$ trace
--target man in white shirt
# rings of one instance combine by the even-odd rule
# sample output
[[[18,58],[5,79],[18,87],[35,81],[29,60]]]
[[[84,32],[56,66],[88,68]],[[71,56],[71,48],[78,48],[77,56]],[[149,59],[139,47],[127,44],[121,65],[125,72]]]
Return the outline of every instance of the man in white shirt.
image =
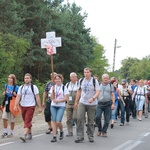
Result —
[[[32,125],[32,120],[34,113],[36,105],[36,101],[39,107],[39,112],[43,112],[42,111],[41,103],[39,95],[39,91],[36,85],[31,84],[32,78],[31,74],[27,73],[26,73],[24,77],[24,80],[25,84],[19,87],[19,88],[16,99],[16,103],[14,107],[14,110],[17,110],[17,106],[19,103],[20,102],[22,117],[22,118],[24,122],[24,136],[21,136],[20,139],[24,142],[26,142],[26,140],[31,140],[32,138],[32,129],[31,131]]]
[[[75,141],[76,143],[80,143],[84,141],[84,123],[85,113],[87,112],[88,123],[87,126],[87,133],[89,140],[89,142],[94,142],[94,124],[95,114],[97,103],[97,97],[99,96],[100,90],[99,84],[97,80],[92,77],[91,78],[92,72],[93,71],[89,68],[85,68],[84,71],[84,78],[81,78],[79,81],[80,88],[79,89],[77,92],[74,108],[75,107],[76,109],[78,105],[77,118],[77,138]],[[79,101],[79,106],[78,104]]]

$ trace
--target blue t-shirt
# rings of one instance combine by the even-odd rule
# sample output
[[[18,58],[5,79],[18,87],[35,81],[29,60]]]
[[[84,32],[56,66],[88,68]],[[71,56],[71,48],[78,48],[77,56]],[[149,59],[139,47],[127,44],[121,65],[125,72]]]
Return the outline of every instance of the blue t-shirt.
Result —
[[[5,87],[6,95],[9,97],[13,96],[13,89],[14,91],[15,92],[17,93],[18,91],[19,86],[17,85],[16,84],[15,90],[14,90],[14,85],[11,85],[5,84]]]
[[[119,98],[118,93],[115,89],[114,93],[115,97],[115,105],[118,105],[118,96]]]
[[[132,86],[131,87],[133,93],[134,91],[134,89],[138,86],[136,85]]]

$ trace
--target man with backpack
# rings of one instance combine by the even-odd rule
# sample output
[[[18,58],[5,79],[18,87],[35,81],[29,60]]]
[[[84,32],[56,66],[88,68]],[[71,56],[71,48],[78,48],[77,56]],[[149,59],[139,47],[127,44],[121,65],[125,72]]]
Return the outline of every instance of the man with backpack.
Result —
[[[113,104],[115,104],[114,87],[110,82],[109,84],[109,75],[107,74],[103,74],[102,77],[102,83],[100,85],[100,94],[98,98],[98,105],[96,111],[96,123],[98,127],[98,131],[97,136],[101,136],[102,135],[103,137],[107,137],[107,128],[108,130],[111,114],[111,109],[114,109],[115,105]],[[102,127],[102,120],[101,122],[102,114],[103,112],[104,114],[104,124]]]
[[[24,77],[24,80],[25,84],[20,86],[17,94],[16,101],[14,108],[14,110],[18,111],[17,110],[17,106],[20,102],[22,117],[22,118],[24,122],[24,135],[19,138],[24,142],[26,142],[26,140],[31,140],[32,138],[32,120],[34,113],[36,105],[36,101],[37,103],[39,108],[39,112],[43,112],[42,111],[41,103],[39,95],[39,91],[36,85],[31,84],[32,78],[31,74],[27,73],[26,73]]]
[[[79,89],[77,92],[77,93],[74,106],[76,108],[78,108],[77,113],[77,138],[75,141],[75,143],[82,143],[84,140],[84,125],[85,113],[87,112],[88,123],[87,124],[87,133],[89,141],[90,142],[94,142],[94,126],[95,112],[97,104],[97,97],[98,97],[100,92],[99,88],[99,84],[97,80],[92,77],[91,78],[92,72],[93,71],[89,68],[84,68],[84,78],[81,78],[79,81]]]
[[[73,73],[70,73],[70,82],[67,83],[66,86],[67,87],[69,91],[69,95],[66,106],[66,111],[67,121],[66,121],[68,133],[66,136],[68,137],[73,136],[73,129],[72,118],[76,124],[77,122],[77,109],[74,108],[74,105],[77,91],[79,88],[79,82],[76,80],[78,80],[77,78],[77,74],[75,72],[71,72]]]
[[[49,92],[51,88],[54,84],[52,80],[51,80],[51,81],[48,82],[45,87],[43,94],[42,107],[43,105],[44,109],[45,122],[49,123],[48,124],[48,131],[47,129],[46,134],[50,134],[52,132],[51,119],[51,110],[50,112],[51,101]],[[55,72],[54,73],[53,72],[54,76],[58,74]],[[45,104],[45,101],[48,96],[48,99]],[[50,73],[51,79],[52,79],[52,72],[51,75]]]

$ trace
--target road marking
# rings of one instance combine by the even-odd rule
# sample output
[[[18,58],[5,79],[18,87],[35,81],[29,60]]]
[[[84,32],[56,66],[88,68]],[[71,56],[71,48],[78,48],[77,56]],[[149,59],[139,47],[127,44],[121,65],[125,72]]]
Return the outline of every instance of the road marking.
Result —
[[[150,132],[146,133],[142,136],[146,136],[145,137],[149,135],[150,133],[148,133]]]
[[[128,140],[128,141],[124,143],[113,149],[111,150],[120,150],[121,149],[132,142],[134,141],[132,140]]]
[[[39,135],[34,135],[33,138],[45,135],[46,134],[37,134]]]
[[[133,144],[123,150],[131,150],[140,144],[144,142],[142,141],[137,141],[133,143]]]
[[[3,146],[15,143],[13,142],[7,142],[9,143],[0,144],[0,147]]]

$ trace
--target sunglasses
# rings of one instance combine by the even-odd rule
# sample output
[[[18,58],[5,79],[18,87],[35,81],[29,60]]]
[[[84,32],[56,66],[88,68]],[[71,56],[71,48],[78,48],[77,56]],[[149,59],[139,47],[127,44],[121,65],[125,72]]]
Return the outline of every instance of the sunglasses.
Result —
[[[127,84],[123,84],[121,85],[125,85]]]

